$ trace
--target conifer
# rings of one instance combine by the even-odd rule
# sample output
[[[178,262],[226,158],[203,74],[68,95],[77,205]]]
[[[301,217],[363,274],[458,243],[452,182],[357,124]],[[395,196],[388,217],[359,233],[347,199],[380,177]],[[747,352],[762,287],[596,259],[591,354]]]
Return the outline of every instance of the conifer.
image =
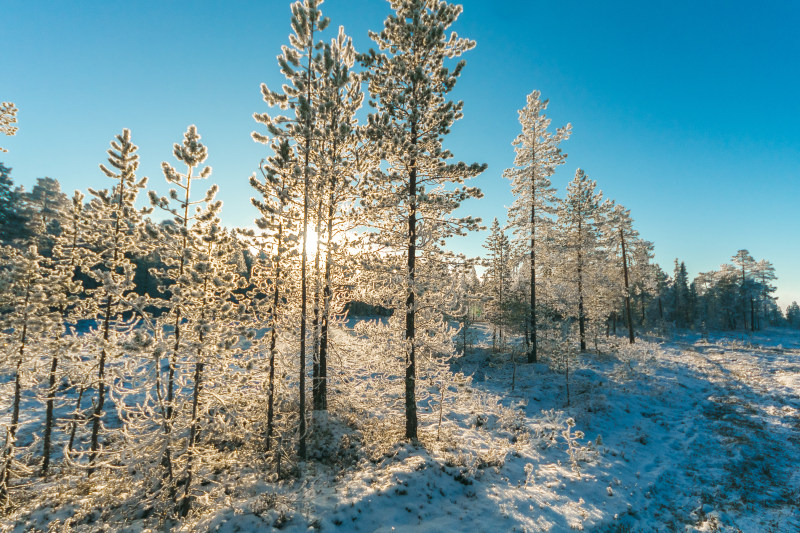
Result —
[[[515,147],[515,167],[507,169],[502,174],[511,181],[515,199],[509,211],[509,226],[514,229],[515,243],[529,256],[530,280],[530,339],[528,355],[528,363],[537,362],[537,283],[536,279],[537,261],[537,250],[540,246],[541,237],[536,230],[550,223],[548,216],[552,214],[555,200],[555,190],[549,181],[557,166],[564,163],[567,156],[559,146],[561,142],[568,139],[571,133],[571,123],[558,129],[555,134],[548,131],[551,120],[544,115],[549,101],[541,99],[541,93],[537,90],[528,95],[525,107],[519,111],[519,121],[523,130],[512,143]]]
[[[97,286],[89,291],[93,296],[88,314],[98,320],[98,329],[94,332],[99,354],[97,365],[96,397],[91,416],[91,434],[88,471],[91,476],[102,451],[100,433],[103,425],[102,420],[109,387],[115,382],[107,380],[106,367],[116,351],[115,334],[130,331],[136,321],[135,314],[128,320],[123,319],[122,313],[126,311],[140,312],[141,307],[136,305],[131,297],[133,289],[134,266],[130,258],[143,252],[146,242],[141,239],[142,216],[150,210],[139,210],[135,205],[138,193],[146,186],[147,177],[137,181],[135,174],[138,167],[137,146],[132,143],[129,129],[124,129],[112,142],[108,154],[109,168],[101,163],[100,168],[104,174],[115,182],[112,189],[95,190],[90,188],[89,192],[93,197],[85,211],[87,218],[86,244],[95,252],[97,263],[93,265],[85,265],[87,272]]]
[[[453,123],[462,117],[463,103],[447,99],[465,65],[463,59],[450,68],[446,63],[474,47],[476,42],[446,33],[462,11],[462,7],[437,0],[398,0],[391,3],[394,11],[385,21],[382,32],[369,32],[378,49],[360,56],[366,70],[371,105],[377,111],[369,116],[370,137],[374,140],[386,166],[375,172],[370,196],[364,199],[375,213],[374,223],[379,229],[379,242],[386,245],[401,261],[403,295],[394,299],[393,306],[404,313],[405,389],[405,437],[417,440],[416,374],[417,352],[424,340],[424,336],[417,337],[417,317],[421,306],[417,299],[423,291],[424,267],[433,272],[444,257],[439,246],[448,237],[477,229],[479,221],[472,217],[457,218],[450,215],[465,199],[482,196],[477,188],[460,186],[465,179],[476,176],[487,167],[481,164],[447,163],[453,155],[441,146]]]

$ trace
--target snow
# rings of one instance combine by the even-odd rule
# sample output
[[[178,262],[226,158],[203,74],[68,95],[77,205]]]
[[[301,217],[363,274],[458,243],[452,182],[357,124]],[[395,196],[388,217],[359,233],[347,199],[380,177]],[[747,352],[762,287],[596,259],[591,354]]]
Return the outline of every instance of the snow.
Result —
[[[296,466],[298,476],[278,477],[247,450],[232,451],[184,523],[160,522],[142,511],[123,486],[106,495],[112,477],[95,479],[96,487],[75,475],[39,480],[25,490],[30,506],[16,509],[0,527],[2,531],[55,530],[74,516],[73,531],[153,531],[168,527],[178,531],[321,531],[675,531],[800,531],[800,472],[795,465],[800,452],[800,333],[776,329],[752,336],[684,334],[668,340],[639,340],[631,347],[621,339],[599,339],[599,353],[582,354],[570,375],[571,402],[567,407],[563,374],[552,372],[546,364],[517,364],[514,391],[509,354],[490,352],[491,331],[479,325],[481,342],[465,356],[453,359],[440,429],[438,395],[420,405],[421,435],[419,444],[402,443],[400,429],[390,426],[400,415],[392,399],[371,403],[368,415],[317,417],[309,446],[313,458]],[[377,357],[364,340],[339,331],[364,345],[363,357]]]

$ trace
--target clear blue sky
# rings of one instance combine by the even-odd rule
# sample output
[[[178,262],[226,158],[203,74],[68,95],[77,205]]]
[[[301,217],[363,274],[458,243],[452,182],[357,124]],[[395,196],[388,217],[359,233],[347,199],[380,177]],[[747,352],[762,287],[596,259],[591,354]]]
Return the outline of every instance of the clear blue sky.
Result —
[[[463,0],[464,12],[454,29],[477,42],[454,96],[465,101],[465,118],[455,125],[447,144],[459,159],[489,163],[488,171],[474,181],[486,196],[463,207],[490,223],[493,216],[505,221],[505,208],[513,201],[502,171],[514,163],[511,142],[518,132],[517,113],[528,93],[537,88],[550,100],[549,114],[555,127],[571,121],[574,136],[562,146],[570,156],[553,180],[561,189],[581,166],[608,196],[629,208],[642,235],[656,244],[656,260],[671,274],[674,257],[685,261],[691,274],[716,268],[742,247],[776,265],[781,306],[800,299],[800,222],[796,208],[800,192],[800,1],[699,1],[643,2]],[[256,127],[251,114],[267,110],[258,92],[261,81],[277,88],[282,81],[275,59],[290,32],[288,0],[232,1],[51,2],[3,0],[3,50],[0,71],[0,101],[14,101],[20,109],[17,137],[0,137],[0,145],[11,150],[0,159],[13,168],[14,182],[30,188],[38,176],[57,177],[65,191],[108,186],[98,167],[113,136],[127,126],[140,148],[140,175],[149,176],[151,187],[166,192],[160,161],[171,160],[171,146],[194,123],[209,147],[209,160],[224,203],[223,218],[228,225],[250,225],[256,213],[249,203],[248,177],[267,153],[248,136]],[[371,46],[366,30],[379,30],[390,7],[381,0],[327,0],[321,8],[332,20],[331,37],[341,23],[361,51]],[[471,236],[456,248],[474,255],[481,254],[485,234]]]

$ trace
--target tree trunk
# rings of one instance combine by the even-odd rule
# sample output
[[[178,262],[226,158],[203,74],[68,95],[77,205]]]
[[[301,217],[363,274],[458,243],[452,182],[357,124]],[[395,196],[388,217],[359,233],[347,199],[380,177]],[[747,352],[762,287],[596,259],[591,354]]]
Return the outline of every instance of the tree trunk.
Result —
[[[629,334],[629,341],[632,345],[635,341],[632,319],[630,296],[629,280],[625,241],[622,227],[620,227],[620,236],[622,247],[622,254],[624,278],[625,290],[625,299],[627,323]]]
[[[530,266],[530,335],[531,340],[527,359],[529,363],[536,363],[538,359],[538,340],[537,333],[536,304],[535,245],[535,198],[536,190],[535,153],[536,145],[534,132],[534,138],[532,144],[532,164],[533,174],[531,178],[531,211]]]
[[[414,440],[418,439],[418,426],[415,390],[416,369],[415,332],[415,286],[416,232],[416,200],[417,178],[416,161],[412,160],[409,180],[408,248],[407,260],[408,278],[408,283],[406,303],[406,329],[405,333],[406,345],[405,407],[406,423],[405,438]],[[416,128],[412,127],[413,145],[416,150]]]
[[[198,349],[198,361],[195,366],[194,384],[192,406],[192,421],[187,452],[187,473],[185,482],[184,495],[180,511],[182,517],[186,517],[191,506],[190,493],[193,477],[193,461],[196,454],[194,448],[196,444],[199,430],[198,415],[198,411],[199,397],[202,390],[202,380],[204,367],[204,363],[200,361],[201,355],[201,349]],[[202,331],[200,337],[202,344]]]
[[[276,267],[274,278],[273,300],[272,307],[270,314],[271,324],[270,338],[269,359],[268,403],[267,410],[267,442],[266,449],[270,452],[271,441],[274,430],[274,408],[275,386],[275,362],[277,335],[277,319],[280,300],[280,278],[281,274],[280,265],[280,251],[283,244],[282,239],[282,221],[280,221],[278,226]]]
[[[15,441],[19,420],[21,397],[21,381],[22,365],[25,353],[27,339],[28,319],[27,312],[30,296],[30,288],[31,281],[28,279],[24,304],[23,324],[20,341],[19,356],[16,367],[13,405],[11,423],[8,427],[7,432],[7,441],[3,455],[3,460],[2,471],[0,471],[0,501],[4,506],[10,504],[10,489],[9,485],[11,476],[10,471],[14,456]]]
[[[43,440],[43,452],[42,475],[46,476],[49,468],[51,452],[52,433],[52,429],[54,418],[54,405],[56,386],[56,375],[58,364],[58,358],[55,354],[52,359],[49,373],[48,392],[46,404],[46,417]]]

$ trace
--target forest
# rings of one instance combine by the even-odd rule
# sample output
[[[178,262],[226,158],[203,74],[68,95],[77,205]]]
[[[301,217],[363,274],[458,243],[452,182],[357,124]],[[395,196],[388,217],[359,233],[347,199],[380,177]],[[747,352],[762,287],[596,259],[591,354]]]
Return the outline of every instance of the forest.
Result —
[[[687,336],[707,342],[728,334],[743,340],[781,328],[800,329],[800,307],[794,302],[783,313],[776,302],[776,272],[771,262],[739,249],[717,269],[691,278],[679,258],[667,271],[653,261],[654,244],[638,233],[630,210],[607,196],[583,168],[558,193],[550,178],[566,160],[572,125],[550,126],[547,98],[533,88],[519,111],[514,163],[502,173],[514,195],[506,224],[463,215],[462,204],[481,201],[482,192],[468,182],[487,168],[482,162],[462,162],[444,146],[450,129],[462,116],[463,102],[449,98],[475,42],[450,31],[462,8],[441,0],[395,0],[370,50],[356,51],[343,26],[334,29],[316,0],[300,0],[291,5],[290,34],[274,66],[286,77],[282,88],[260,86],[265,108],[254,110],[253,141],[264,145],[264,157],[249,179],[258,216],[251,228],[225,227],[208,157],[210,150],[193,124],[174,145],[160,181],[140,177],[135,134],[124,128],[111,141],[101,160],[96,185],[68,196],[54,177],[40,177],[29,191],[14,184],[13,169],[0,162],[0,339],[0,420],[4,442],[0,459],[0,504],[14,531],[30,526],[92,531],[104,522],[119,530],[137,519],[145,527],[204,527],[210,510],[227,506],[239,483],[256,484],[248,513],[264,521],[242,527],[338,527],[340,518],[314,518],[301,501],[286,499],[327,468],[331,487],[359,465],[422,450],[453,453],[457,432],[449,424],[463,415],[475,430],[492,423],[520,439],[509,404],[487,418],[475,413],[476,396],[464,392],[477,380],[471,356],[502,373],[505,387],[517,394],[530,374],[550,376],[549,387],[527,395],[551,394],[550,439],[566,445],[565,468],[580,472],[579,463],[601,449],[556,410],[581,402],[587,364],[616,354],[633,373],[640,349],[654,355],[657,340]],[[501,467],[484,453],[482,466],[458,462],[452,454],[441,470],[454,468],[458,490],[468,489],[477,468]],[[490,229],[482,258],[459,255],[457,240],[485,226]],[[14,135],[16,107],[3,103],[3,133]],[[527,484],[535,477],[526,465]]]

